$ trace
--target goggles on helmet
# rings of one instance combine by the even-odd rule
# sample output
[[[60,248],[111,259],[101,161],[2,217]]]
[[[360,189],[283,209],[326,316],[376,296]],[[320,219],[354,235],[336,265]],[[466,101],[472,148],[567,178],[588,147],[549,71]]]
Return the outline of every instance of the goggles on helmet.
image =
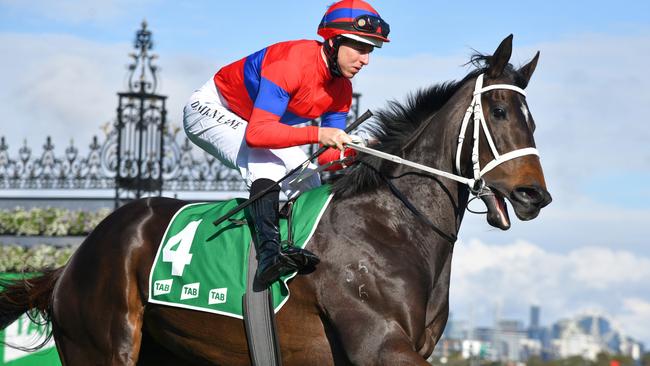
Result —
[[[357,17],[351,22],[338,22],[322,23],[319,28],[331,28],[349,31],[355,31],[370,34],[379,35],[386,39],[390,31],[390,27],[389,24],[379,17],[365,14],[367,15],[361,15]]]
[[[381,36],[386,38],[389,34],[390,30],[390,25],[382,19],[378,17],[370,15],[362,15],[355,18],[352,24],[354,28],[358,31],[368,33],[377,33],[377,30],[381,30],[380,31]]]

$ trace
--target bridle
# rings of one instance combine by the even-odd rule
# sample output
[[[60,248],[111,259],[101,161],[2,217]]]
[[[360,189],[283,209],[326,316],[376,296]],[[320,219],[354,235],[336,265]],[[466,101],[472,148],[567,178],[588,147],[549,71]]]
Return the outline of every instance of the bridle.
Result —
[[[474,192],[478,186],[483,186],[484,182],[482,178],[485,174],[504,162],[527,155],[539,155],[538,149],[532,147],[517,149],[502,155],[498,152],[492,137],[487,126],[482,107],[481,95],[486,92],[499,89],[511,90],[519,93],[525,97],[526,95],[525,91],[517,86],[506,84],[497,84],[483,87],[483,80],[484,74],[480,74],[477,78],[471,104],[467,109],[459,133],[455,167],[457,172],[461,172],[461,161],[462,149],[464,138],[470,118],[473,116],[473,148],[471,157],[473,168],[473,180],[470,189]],[[494,159],[481,169],[479,158],[479,135],[481,127],[482,128],[491,150]]]
[[[433,174],[457,181],[468,186],[470,191],[476,196],[488,189],[482,177],[499,165],[507,161],[528,155],[539,155],[538,149],[531,147],[517,149],[501,155],[496,147],[487,125],[482,108],[481,95],[486,92],[499,89],[516,91],[525,97],[526,94],[524,90],[516,86],[508,84],[496,84],[483,87],[484,73],[477,77],[472,100],[464,115],[459,134],[455,163],[456,174],[429,167],[403,158],[367,147],[359,140],[345,145],[358,151]],[[471,158],[473,170],[473,178],[469,178],[459,175],[461,171],[461,161],[462,149],[470,119],[472,119],[474,128],[473,135],[473,145]],[[481,168],[479,156],[479,139],[481,127],[491,149],[494,159]]]
[[[360,139],[345,145],[358,151],[426,172],[456,181],[468,186],[470,192],[474,195],[474,199],[486,195],[495,194],[486,186],[483,176],[504,162],[528,155],[539,155],[538,149],[531,147],[517,149],[504,154],[500,154],[489,131],[482,108],[481,95],[486,92],[494,90],[510,90],[518,93],[525,97],[526,94],[524,90],[516,86],[508,84],[496,84],[484,87],[483,85],[484,73],[477,77],[472,100],[464,115],[458,137],[458,142],[455,161],[455,170],[459,174],[455,174],[426,166],[403,158],[367,147]],[[399,177],[389,178],[380,173],[376,168],[365,164],[379,174],[395,196],[421,221],[453,245],[457,238],[454,233],[448,234],[443,232],[413,205],[403,193],[390,181]],[[461,171],[462,149],[470,119],[472,119],[474,128],[473,133],[473,145],[471,157],[473,174],[473,178],[469,178],[459,175]],[[482,168],[479,160],[480,131],[482,127],[494,158]],[[478,213],[474,211],[469,212]]]

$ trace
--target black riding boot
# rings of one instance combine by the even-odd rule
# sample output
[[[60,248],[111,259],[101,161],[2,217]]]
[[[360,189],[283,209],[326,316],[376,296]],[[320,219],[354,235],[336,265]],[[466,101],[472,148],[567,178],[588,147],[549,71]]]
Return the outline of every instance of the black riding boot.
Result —
[[[280,191],[275,182],[269,179],[259,179],[252,182],[250,195],[253,196],[272,185],[277,187],[249,205],[256,235],[255,246],[257,253],[258,266],[256,274],[256,281],[261,287],[266,288],[283,276],[299,269],[292,259],[282,253],[280,244],[279,221],[279,193]]]

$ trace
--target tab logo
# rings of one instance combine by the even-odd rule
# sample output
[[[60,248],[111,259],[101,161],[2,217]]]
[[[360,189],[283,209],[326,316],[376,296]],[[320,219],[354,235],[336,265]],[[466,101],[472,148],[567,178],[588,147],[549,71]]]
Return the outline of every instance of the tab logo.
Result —
[[[195,283],[187,284],[182,287],[180,300],[184,300],[196,298],[199,296],[199,290],[200,284],[201,283],[197,282]]]
[[[159,280],[154,282],[154,290],[153,292],[154,296],[162,295],[165,294],[169,294],[171,291],[173,280],[171,279],[168,279],[164,280]]]
[[[209,297],[208,302],[210,305],[213,304],[218,304],[225,303],[227,300],[227,288],[217,288],[215,289],[211,289],[209,293]]]

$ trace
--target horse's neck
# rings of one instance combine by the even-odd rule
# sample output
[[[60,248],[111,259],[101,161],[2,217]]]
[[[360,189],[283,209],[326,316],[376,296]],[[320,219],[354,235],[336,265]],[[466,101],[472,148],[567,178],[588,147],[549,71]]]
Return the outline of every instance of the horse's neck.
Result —
[[[454,160],[457,147],[458,135],[463,116],[470,102],[472,90],[471,83],[463,86],[428,122],[419,136],[404,153],[404,158],[434,168],[448,172],[458,174],[454,168]],[[428,219],[448,234],[457,234],[467,202],[467,191],[464,186],[452,180],[438,176],[439,185],[431,178],[418,176],[417,181],[403,182],[394,181],[396,185],[409,198]],[[396,168],[395,175],[414,170],[406,167],[401,166]]]
[[[415,161],[425,165],[449,172],[455,173],[454,161],[461,124],[464,114],[471,101],[472,83],[468,82],[463,86],[431,117],[431,122],[425,122],[425,128],[418,139],[414,141],[407,151],[405,151],[405,158]],[[456,183],[450,180],[446,180],[449,185]]]

